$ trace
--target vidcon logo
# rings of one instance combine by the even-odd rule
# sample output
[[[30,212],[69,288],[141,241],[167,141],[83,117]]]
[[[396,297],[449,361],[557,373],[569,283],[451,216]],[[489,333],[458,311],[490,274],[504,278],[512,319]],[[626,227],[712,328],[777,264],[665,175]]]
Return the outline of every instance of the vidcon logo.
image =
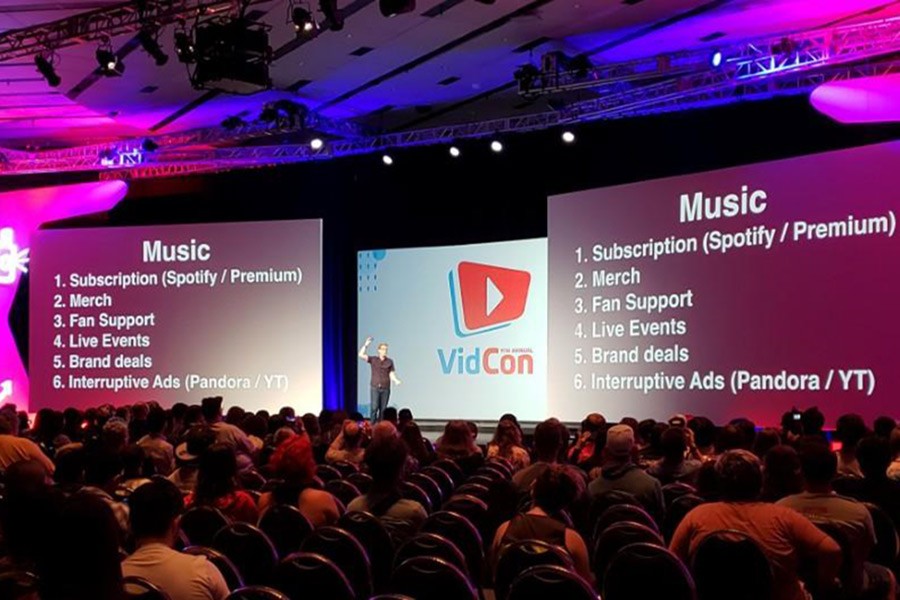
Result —
[[[460,262],[456,270],[449,273],[449,280],[454,326],[456,335],[463,338],[498,330],[507,327],[523,315],[526,307],[531,278],[530,272],[470,262]]]
[[[522,317],[525,311],[531,279],[530,272],[470,262],[461,262],[455,271],[449,272],[449,282],[454,329],[457,337],[466,338],[503,329]],[[529,348],[503,349],[496,347],[476,348],[467,351],[463,346],[446,351],[442,348],[437,351],[442,371],[446,375],[532,375],[534,371],[534,356]]]

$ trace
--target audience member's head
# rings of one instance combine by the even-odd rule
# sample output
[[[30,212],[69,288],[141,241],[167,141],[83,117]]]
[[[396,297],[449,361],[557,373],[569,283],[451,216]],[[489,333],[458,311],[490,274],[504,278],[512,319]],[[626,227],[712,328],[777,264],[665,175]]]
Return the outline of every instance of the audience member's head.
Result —
[[[401,438],[407,447],[409,454],[418,460],[421,466],[431,458],[431,455],[418,425],[415,421],[409,421],[400,431]]]
[[[866,479],[872,481],[883,481],[887,476],[887,470],[892,460],[890,445],[888,441],[875,435],[869,435],[862,439],[857,446],[857,452],[856,456],[863,474]]]
[[[11,417],[8,413],[0,413],[0,435],[17,435],[17,421],[15,417]]]
[[[87,456],[86,460],[85,481],[87,485],[103,489],[108,491],[115,486],[117,478],[123,472],[123,463],[121,454],[104,449],[102,449]]]
[[[633,430],[626,425],[619,424],[608,429],[605,447],[605,454],[607,461],[615,463],[623,463],[631,460],[635,444],[635,439]]]
[[[246,416],[246,411],[238,406],[233,406],[228,409],[224,421],[230,425],[239,426],[243,421]]]
[[[762,486],[762,471],[759,459],[749,451],[739,449],[727,451],[716,460],[716,472],[719,491],[723,500],[730,502],[739,502],[755,500],[760,494]]]
[[[764,459],[769,450],[782,443],[780,431],[774,428],[765,428],[757,433],[752,448],[753,453],[760,459]]]
[[[889,439],[892,433],[897,426],[897,422],[893,417],[887,416],[879,416],[874,422],[873,430],[876,435],[885,439]]]
[[[398,412],[396,408],[392,406],[387,406],[383,411],[382,415],[382,419],[391,423],[398,426]]]
[[[198,504],[213,504],[217,500],[235,491],[236,487],[237,465],[235,452],[231,446],[221,443],[214,443],[200,456],[198,478],[195,493],[195,499]]]
[[[147,417],[147,430],[149,434],[157,436],[162,434],[167,424],[167,416],[164,410],[155,407],[154,409],[150,410]]]
[[[764,458],[765,466],[764,496],[765,500],[774,502],[788,496],[801,492],[803,488],[803,483],[799,456],[793,447],[785,445],[780,445],[771,449]]]
[[[286,441],[297,435],[297,432],[293,429],[289,427],[282,427],[275,432],[272,437],[272,443],[276,448],[282,444]]]
[[[119,417],[112,417],[103,426],[101,436],[102,445],[107,451],[114,452],[121,452],[127,446],[129,439],[129,430],[127,422]]]
[[[686,453],[688,449],[688,435],[683,427],[671,427],[663,433],[660,445],[661,455],[664,461],[671,464],[679,464],[684,461]]]
[[[398,417],[398,424],[401,429],[408,423],[412,422],[414,420],[412,411],[408,408],[404,408],[399,410]]]
[[[637,437],[642,445],[648,445],[652,436],[657,423],[654,419],[646,419],[639,422],[637,430]]]
[[[201,404],[202,415],[208,424],[215,424],[222,416],[222,409],[223,399],[220,395],[213,397],[207,397],[202,399]]]
[[[450,458],[463,458],[480,452],[475,444],[471,429],[466,421],[458,420],[451,420],[446,424],[438,451],[440,456]]]
[[[187,408],[182,424],[184,429],[186,429],[192,426],[206,423],[206,420],[204,416],[202,407],[198,405],[192,405]]]
[[[124,480],[128,480],[145,478],[153,475],[153,464],[147,455],[143,447],[136,444],[131,444],[121,451],[122,477]]]
[[[837,474],[837,456],[832,452],[827,443],[810,441],[801,444],[798,450],[803,478],[808,491],[819,491],[830,488],[830,484]]]
[[[744,435],[738,427],[732,424],[729,424],[721,429],[718,433],[715,444],[717,454],[723,454],[730,450],[741,449],[744,443]]]
[[[86,453],[84,446],[80,443],[74,443],[64,447],[58,451],[55,457],[55,463],[54,480],[63,490],[72,491],[79,489],[85,483]]]
[[[313,439],[320,435],[321,431],[318,419],[313,413],[306,413],[301,418],[304,431]]]
[[[756,427],[753,421],[744,417],[732,419],[729,424],[735,426],[740,431],[742,440],[741,445],[742,449],[750,450],[753,446],[756,434]]]
[[[296,418],[296,413],[294,408],[289,406],[285,406],[280,409],[278,414],[283,417],[289,422],[293,422]]]
[[[252,436],[261,440],[265,438],[267,434],[267,423],[264,419],[254,414],[245,416],[239,426],[248,436]]]
[[[537,461],[548,462],[553,463],[557,461],[560,451],[565,445],[556,421],[548,419],[540,423],[535,427],[534,436],[534,449]]]
[[[514,447],[521,447],[522,443],[521,432],[517,424],[513,421],[506,419],[499,422],[495,431],[491,444],[498,446],[502,454],[507,453]]]
[[[362,446],[364,439],[362,429],[356,421],[346,420],[342,428],[343,439],[345,447],[350,448],[358,448]]]
[[[316,474],[316,465],[309,436],[305,434],[298,434],[291,437],[280,444],[270,459],[270,463],[277,477],[293,484],[308,485],[312,483]]]
[[[364,461],[373,479],[372,491],[384,493],[396,489],[401,480],[404,467],[406,463],[408,454],[406,444],[398,437],[392,436],[390,437],[381,437],[369,444],[365,452]]]
[[[198,466],[200,458],[215,441],[215,434],[206,424],[199,424],[191,427],[186,433],[184,437],[185,441],[177,448],[175,453],[179,463],[183,465]]]
[[[111,508],[103,499],[88,493],[79,493],[72,496],[65,504],[60,512],[57,527],[57,539],[71,542],[51,544],[45,564],[39,570],[41,592],[40,597],[49,600],[119,600],[123,597],[122,578],[119,556],[120,530]]]
[[[846,454],[854,454],[858,444],[868,433],[868,429],[864,420],[859,414],[846,414],[839,417],[836,424],[835,436],[842,444],[841,451]]]
[[[783,413],[781,420],[781,426],[782,432],[786,438],[785,441],[789,442],[799,437],[803,434],[802,413],[795,408],[790,411]]]
[[[802,425],[804,435],[809,436],[821,436],[825,423],[825,415],[816,407],[811,407],[802,412],[800,421]]]
[[[632,417],[625,417],[620,420],[620,424],[630,426],[635,433],[636,439],[637,441],[639,424],[638,420]]]
[[[694,417],[688,420],[688,426],[694,433],[695,445],[702,450],[710,450],[714,445],[716,437],[716,428],[713,422],[709,419],[705,417]]]
[[[178,519],[184,509],[184,501],[180,490],[174,483],[162,478],[156,478],[151,481],[137,488],[129,497],[131,531],[137,543],[158,542],[171,546],[177,537],[178,525]]]
[[[383,437],[399,437],[399,433],[396,426],[390,421],[383,420],[372,426],[371,438],[374,440]]]
[[[594,433],[607,423],[604,416],[598,413],[589,413],[581,423],[581,433]]]
[[[173,404],[170,410],[170,416],[174,425],[177,426],[183,423],[184,418],[187,412],[188,405],[182,402],[178,402]]]
[[[564,465],[552,465],[541,473],[534,482],[532,489],[532,498],[535,505],[548,514],[554,515],[568,508],[576,498],[577,492],[577,487],[575,482]]]

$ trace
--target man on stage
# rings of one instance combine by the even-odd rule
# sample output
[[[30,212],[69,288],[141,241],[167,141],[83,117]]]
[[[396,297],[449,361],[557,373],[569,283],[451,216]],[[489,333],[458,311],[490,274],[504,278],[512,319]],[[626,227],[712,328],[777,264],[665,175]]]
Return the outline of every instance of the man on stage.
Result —
[[[380,421],[384,410],[388,405],[391,392],[391,384],[400,385],[400,381],[396,374],[393,360],[387,356],[388,345],[384,343],[379,344],[377,357],[368,355],[368,348],[374,339],[370,336],[366,340],[359,352],[359,358],[369,364],[371,368],[371,374],[370,419],[374,422]]]

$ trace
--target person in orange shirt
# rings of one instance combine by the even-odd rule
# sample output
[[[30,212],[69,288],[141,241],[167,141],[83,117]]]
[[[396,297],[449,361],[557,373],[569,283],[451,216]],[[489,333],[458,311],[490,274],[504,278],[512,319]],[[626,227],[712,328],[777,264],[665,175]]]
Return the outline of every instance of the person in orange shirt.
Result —
[[[14,463],[25,460],[34,460],[40,463],[44,468],[48,477],[52,476],[55,470],[54,464],[43,452],[37,444],[25,438],[17,437],[16,433],[17,427],[17,421],[14,414],[12,415],[5,411],[0,414],[0,470],[5,470]]]

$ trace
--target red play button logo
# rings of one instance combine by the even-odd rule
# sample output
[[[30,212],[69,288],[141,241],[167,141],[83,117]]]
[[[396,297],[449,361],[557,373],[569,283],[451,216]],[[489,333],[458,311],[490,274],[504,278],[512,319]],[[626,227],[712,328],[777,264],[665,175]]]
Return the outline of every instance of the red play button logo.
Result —
[[[531,273],[525,271],[469,262],[461,262],[456,269],[459,288],[459,302],[461,306],[462,320],[468,333],[464,332],[460,322],[452,271],[450,277],[454,317],[457,333],[460,338],[501,328],[520,318],[525,312],[531,278]]]

